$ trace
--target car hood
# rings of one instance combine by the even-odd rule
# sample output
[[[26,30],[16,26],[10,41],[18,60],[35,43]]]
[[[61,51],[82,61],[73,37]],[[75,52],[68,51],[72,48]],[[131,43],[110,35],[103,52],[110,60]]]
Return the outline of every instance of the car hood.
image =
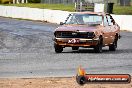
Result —
[[[93,32],[98,29],[100,25],[96,26],[98,25],[94,26],[82,25],[64,25],[62,26],[57,28],[56,31],[80,31]]]

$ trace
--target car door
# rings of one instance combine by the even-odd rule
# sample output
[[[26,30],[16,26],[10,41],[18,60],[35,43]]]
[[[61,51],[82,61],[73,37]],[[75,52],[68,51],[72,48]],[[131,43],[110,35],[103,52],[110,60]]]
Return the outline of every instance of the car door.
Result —
[[[105,45],[109,45],[110,44],[112,40],[110,39],[113,39],[109,36],[111,36],[111,26],[109,26],[108,20],[106,14],[103,18],[103,23],[104,27],[103,32],[103,44]]]
[[[115,22],[111,15],[107,15],[108,23],[108,24],[110,27],[111,33],[110,37],[111,39],[111,43],[113,43],[115,38],[116,32],[116,27]]]

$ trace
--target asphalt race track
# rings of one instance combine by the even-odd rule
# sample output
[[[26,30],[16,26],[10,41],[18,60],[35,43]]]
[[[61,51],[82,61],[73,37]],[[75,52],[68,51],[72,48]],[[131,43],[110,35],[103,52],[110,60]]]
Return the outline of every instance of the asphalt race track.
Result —
[[[54,51],[53,43],[52,39],[53,37],[53,33],[54,29],[59,25],[54,24],[38,22],[29,21],[12,19],[8,18],[4,18],[0,17],[0,78],[15,77],[25,77],[23,78],[30,77],[53,77],[60,76],[58,77],[66,76],[64,77],[71,76],[75,76],[77,73],[77,69],[81,64],[84,69],[86,69],[87,73],[115,73],[113,74],[122,73],[126,74],[124,73],[132,74],[132,33],[130,32],[121,32],[121,34],[122,38],[119,40],[118,44],[118,48],[116,52],[110,51],[109,52],[108,47],[104,48],[103,49],[103,53],[101,54],[94,53],[92,49],[82,48],[81,47],[79,51],[74,51],[73,52],[71,48],[65,48],[63,52],[64,53],[56,54]]]

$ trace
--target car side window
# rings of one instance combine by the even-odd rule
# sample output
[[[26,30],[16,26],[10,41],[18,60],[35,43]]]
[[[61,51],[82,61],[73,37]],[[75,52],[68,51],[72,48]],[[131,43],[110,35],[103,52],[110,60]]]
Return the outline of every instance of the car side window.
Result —
[[[107,18],[108,17],[104,16],[104,26],[108,26],[108,23]]]
[[[108,25],[114,25],[113,20],[113,18],[109,15],[107,15],[108,21]]]

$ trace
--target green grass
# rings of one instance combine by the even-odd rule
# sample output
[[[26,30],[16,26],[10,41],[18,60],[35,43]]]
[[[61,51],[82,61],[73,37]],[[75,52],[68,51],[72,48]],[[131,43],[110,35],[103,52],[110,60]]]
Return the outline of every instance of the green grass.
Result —
[[[68,11],[76,11],[74,9],[74,5],[73,4],[71,5],[57,4],[3,4],[1,5],[13,6],[26,7],[36,8],[47,9],[59,10]]]
[[[9,5],[13,6],[26,7],[36,8],[49,9],[57,10],[70,11],[70,12],[75,11],[74,6],[74,4],[70,5],[58,4],[33,4],[29,3],[31,4],[1,4],[4,5],[8,5],[9,7]],[[124,14],[129,15],[127,14],[132,15],[132,6],[120,6],[114,5],[113,12],[115,14]]]
[[[113,11],[114,14],[119,14],[132,15],[132,6],[114,6]]]

